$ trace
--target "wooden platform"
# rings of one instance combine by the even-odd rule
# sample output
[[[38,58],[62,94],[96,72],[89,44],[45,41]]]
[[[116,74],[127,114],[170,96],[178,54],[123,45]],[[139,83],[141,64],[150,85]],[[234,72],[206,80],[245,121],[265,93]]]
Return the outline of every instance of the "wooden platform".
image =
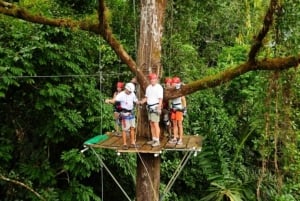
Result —
[[[183,138],[183,144],[181,145],[172,144],[168,143],[168,141],[167,137],[163,137],[160,142],[160,146],[156,147],[152,147],[152,146],[147,144],[148,139],[144,137],[141,137],[137,136],[136,143],[141,147],[137,148],[130,148],[127,150],[123,150],[122,147],[123,144],[121,136],[118,136],[113,133],[107,133],[108,138],[96,144],[94,144],[88,145],[93,147],[94,148],[111,149],[115,150],[120,153],[125,153],[123,152],[130,153],[156,153],[158,154],[163,152],[164,151],[191,151],[200,152],[202,147],[202,137],[197,135],[185,135]],[[127,137],[127,144],[130,145],[129,137]]]

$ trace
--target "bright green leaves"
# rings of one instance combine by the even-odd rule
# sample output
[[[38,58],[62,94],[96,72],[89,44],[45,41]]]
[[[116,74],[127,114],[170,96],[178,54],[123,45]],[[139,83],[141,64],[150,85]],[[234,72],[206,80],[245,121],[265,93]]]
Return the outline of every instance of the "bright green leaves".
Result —
[[[45,89],[40,90],[40,94],[48,100],[45,100],[44,104],[51,107],[52,106],[58,106],[58,102],[60,104],[63,104],[67,102],[70,98],[74,97],[74,95],[71,91],[71,87],[67,85],[63,84],[60,84],[56,86],[50,83],[48,83],[45,85]]]
[[[90,176],[93,171],[98,172],[100,168],[100,163],[95,155],[91,155],[92,151],[81,154],[78,149],[72,149],[68,151],[64,151],[61,157],[61,158],[64,162],[64,168],[65,170],[70,172],[72,175],[77,176],[81,178],[84,178]],[[98,157],[103,157],[100,155],[98,155]]]
[[[62,126],[68,129],[67,130],[71,132],[75,132],[79,130],[77,129],[83,127],[84,123],[84,120],[79,111],[73,110],[68,110],[66,109],[62,111],[58,111],[55,115],[57,116],[61,123],[60,125],[64,125]]]

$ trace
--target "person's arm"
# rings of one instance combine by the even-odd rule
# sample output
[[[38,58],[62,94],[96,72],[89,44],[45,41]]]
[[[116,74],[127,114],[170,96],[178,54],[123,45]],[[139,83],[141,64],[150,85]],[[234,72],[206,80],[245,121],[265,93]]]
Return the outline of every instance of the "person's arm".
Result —
[[[144,98],[137,102],[137,103],[141,105],[147,102],[147,97],[144,97]]]
[[[182,96],[181,99],[182,105],[185,109],[187,107],[186,100],[185,96]]]
[[[115,98],[111,98],[113,99],[107,99],[106,98],[105,103],[110,104],[114,104],[116,102]]]
[[[186,109],[187,105],[185,96],[182,96],[181,99],[182,104],[183,108],[183,115],[186,116],[187,114],[187,107]]]
[[[112,99],[107,99],[106,98],[105,103],[110,104],[115,104],[116,100],[117,93],[116,91],[113,95]]]
[[[159,110],[163,109],[162,108],[163,99],[161,98],[159,98],[158,109]]]

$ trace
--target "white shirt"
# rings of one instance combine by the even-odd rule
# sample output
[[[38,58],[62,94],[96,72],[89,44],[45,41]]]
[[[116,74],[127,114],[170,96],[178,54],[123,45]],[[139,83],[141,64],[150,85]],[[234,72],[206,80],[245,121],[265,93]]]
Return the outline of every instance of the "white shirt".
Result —
[[[172,108],[182,109],[183,108],[182,104],[182,100],[180,99],[183,97],[177,97],[179,98],[172,99],[171,104],[172,102]]]
[[[123,91],[118,94],[117,95],[115,99],[115,101],[116,101],[120,102],[121,108],[128,110],[132,110],[134,107],[134,103],[138,101],[136,96],[135,93],[126,94],[125,91]]]
[[[160,84],[157,84],[153,85],[149,85],[147,86],[145,95],[147,98],[147,103],[148,105],[152,105],[157,103],[158,104],[160,99],[163,99],[163,88]]]

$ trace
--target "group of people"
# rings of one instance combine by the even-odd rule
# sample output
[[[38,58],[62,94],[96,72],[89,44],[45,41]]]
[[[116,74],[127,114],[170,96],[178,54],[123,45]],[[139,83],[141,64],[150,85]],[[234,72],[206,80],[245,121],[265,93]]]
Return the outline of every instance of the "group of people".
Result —
[[[170,137],[169,143],[182,144],[183,130],[182,121],[183,123],[183,116],[186,106],[186,102],[185,97],[180,97],[167,101],[163,101],[163,88],[161,84],[159,84],[158,76],[154,73],[150,73],[148,77],[150,82],[146,89],[145,97],[140,100],[138,100],[135,94],[135,84],[131,82],[125,84],[121,82],[117,82],[117,90],[114,94],[113,98],[104,100],[107,103],[114,104],[114,109],[115,129],[118,133],[119,131],[120,124],[122,128],[122,136],[123,142],[122,149],[137,148],[140,146],[136,144],[135,135],[135,121],[134,106],[137,104],[142,105],[146,103],[147,107],[148,118],[150,125],[151,135],[152,139],[146,143],[153,147],[160,146],[160,127],[161,115],[163,112],[163,120],[167,125],[169,131]],[[174,77],[172,78],[166,78],[165,83],[165,87],[180,87],[181,82],[179,77]],[[129,132],[130,138],[130,146],[127,145],[127,132]],[[168,120],[166,121],[166,116],[167,114]],[[168,122],[170,118],[172,122]]]

